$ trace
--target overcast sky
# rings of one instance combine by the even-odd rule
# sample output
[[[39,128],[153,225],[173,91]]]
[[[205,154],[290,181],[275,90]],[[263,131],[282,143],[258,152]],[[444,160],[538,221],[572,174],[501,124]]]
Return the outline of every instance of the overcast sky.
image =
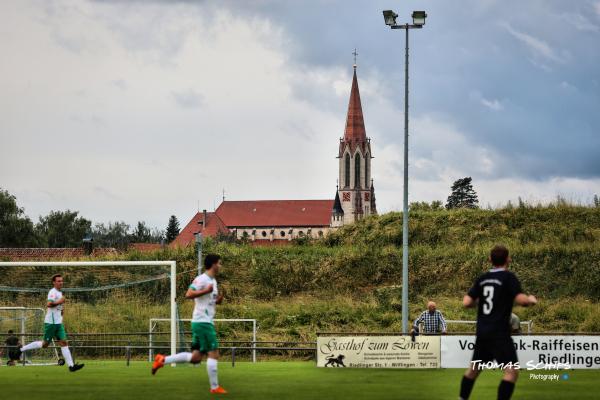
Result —
[[[374,157],[372,169],[379,212],[402,209],[402,184],[404,32],[390,30],[384,25],[381,10],[391,8],[400,15],[399,22],[408,21],[413,9],[425,9],[429,15],[424,30],[411,31],[410,88],[410,200],[445,200],[453,180],[471,175],[483,206],[499,204],[519,196],[529,201],[548,201],[559,195],[587,204],[600,189],[600,0],[350,1],[346,0],[298,1],[99,1],[5,0],[0,2],[0,187],[13,193],[32,220],[53,210],[74,209],[95,222],[146,220],[151,226],[164,228],[173,213],[185,224],[198,208],[213,209],[225,188],[227,200],[334,198],[336,181],[338,140],[343,134],[350,89],[354,47],[358,52],[358,74],[367,134],[372,140]]]

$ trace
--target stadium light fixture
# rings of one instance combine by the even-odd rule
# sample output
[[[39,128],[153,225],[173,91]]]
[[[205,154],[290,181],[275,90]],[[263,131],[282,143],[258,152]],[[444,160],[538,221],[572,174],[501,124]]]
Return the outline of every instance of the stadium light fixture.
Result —
[[[414,11],[412,14],[413,24],[418,26],[422,26],[425,24],[425,20],[427,16],[426,12],[424,11]]]
[[[408,91],[409,77],[408,73],[409,59],[408,45],[409,41],[409,29],[419,29],[424,26],[427,15],[425,11],[414,11],[412,14],[413,24],[408,23],[399,25],[396,22],[397,14],[391,10],[383,11],[385,24],[392,29],[405,29],[405,89],[404,132],[404,182],[403,199],[404,203],[403,210],[403,249],[402,253],[403,257],[402,270],[402,330],[403,334],[408,334],[408,256],[409,252],[408,241],[408,223],[409,219],[408,198],[408,106],[409,102]]]
[[[389,26],[393,26],[396,25],[396,18],[399,16],[394,11],[390,10],[384,10],[383,13],[385,24]]]

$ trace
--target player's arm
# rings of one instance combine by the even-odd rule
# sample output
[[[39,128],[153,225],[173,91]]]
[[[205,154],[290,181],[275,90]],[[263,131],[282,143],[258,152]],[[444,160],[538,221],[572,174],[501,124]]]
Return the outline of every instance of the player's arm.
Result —
[[[511,287],[514,295],[514,299],[515,303],[521,306],[525,307],[532,306],[537,304],[537,300],[535,296],[524,294],[520,282],[516,276],[512,275]]]
[[[192,286],[189,287],[185,295],[186,300],[187,299],[194,299],[196,298],[212,292],[213,290],[213,286],[212,284],[208,284],[204,289],[197,289],[197,290]]]
[[[463,306],[466,308],[470,308],[475,307],[477,303],[476,299],[475,299],[468,294],[463,297]]]
[[[64,296],[57,300],[48,299],[47,306],[47,307],[52,308],[62,304],[65,302],[65,298]]]
[[[463,306],[466,308],[471,308],[476,306],[477,304],[477,300],[481,295],[481,289],[479,284],[480,278],[478,278],[474,283],[467,293],[463,298]]]
[[[219,292],[219,293],[215,302],[217,304],[221,304],[223,302],[225,291],[223,287],[222,286]]]
[[[537,300],[535,296],[531,295],[527,295],[523,293],[520,293],[515,296],[515,303],[519,305],[524,307],[533,306],[533,305],[537,304]]]

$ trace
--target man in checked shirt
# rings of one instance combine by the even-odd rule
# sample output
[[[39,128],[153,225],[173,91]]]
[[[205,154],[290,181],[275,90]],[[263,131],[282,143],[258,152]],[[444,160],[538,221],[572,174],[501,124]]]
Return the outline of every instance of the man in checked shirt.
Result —
[[[427,305],[428,310],[422,312],[418,318],[414,322],[411,334],[419,334],[419,324],[423,323],[423,334],[447,334],[447,328],[446,323],[443,316],[441,312],[436,309],[436,303],[430,300]]]

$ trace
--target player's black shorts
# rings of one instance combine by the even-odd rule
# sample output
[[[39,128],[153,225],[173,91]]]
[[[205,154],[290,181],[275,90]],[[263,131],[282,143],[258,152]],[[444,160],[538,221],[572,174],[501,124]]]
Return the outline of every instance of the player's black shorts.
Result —
[[[21,352],[17,350],[12,350],[8,352],[8,356],[9,360],[14,361],[19,360],[21,355]]]
[[[492,336],[488,337],[484,336],[477,336],[472,361],[479,360],[484,363],[495,361],[500,364],[517,363],[518,359],[515,347],[511,337],[509,336]]]

